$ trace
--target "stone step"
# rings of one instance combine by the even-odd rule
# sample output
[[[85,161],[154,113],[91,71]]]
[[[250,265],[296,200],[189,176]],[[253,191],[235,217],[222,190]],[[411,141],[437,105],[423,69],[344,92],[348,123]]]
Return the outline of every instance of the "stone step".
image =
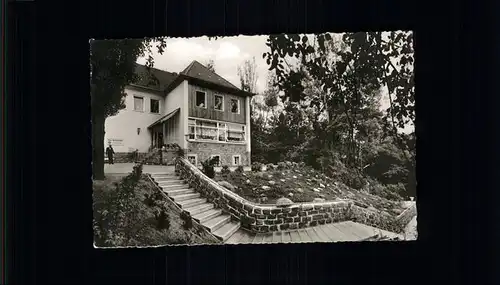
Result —
[[[214,235],[222,241],[224,242],[233,234],[240,228],[240,224],[241,223],[232,221],[233,222],[229,222],[214,232],[213,231],[213,235]]]
[[[169,197],[178,195],[182,195],[187,194],[196,193],[193,188],[189,188],[185,189],[171,190],[166,190],[164,191]]]
[[[188,207],[187,206],[184,210],[190,214],[192,216],[194,216],[203,212],[210,210],[214,208],[214,205],[210,203],[204,203],[202,204],[196,205]]]
[[[162,183],[171,183],[169,184],[176,182],[184,183],[184,180],[181,179],[177,177],[163,177],[159,178],[153,178],[155,182],[159,184]]]
[[[177,184],[173,185],[158,185],[165,191],[173,190],[188,189],[189,187],[189,186],[185,184]]]
[[[176,204],[177,204],[182,208],[189,208],[198,205],[206,203],[208,201],[204,198],[194,198],[192,199],[176,202]]]
[[[150,174],[153,179],[162,178],[179,178],[179,176],[178,176],[174,173],[152,173]]]
[[[220,215],[204,222],[202,222],[202,225],[209,229],[212,233],[231,221],[231,216],[229,215]]]
[[[169,194],[170,198],[176,202],[179,202],[193,199],[198,198],[201,196],[200,194],[195,192],[195,193],[182,194],[178,195],[173,195]]]
[[[209,220],[209,219],[213,218],[222,214],[222,210],[218,209],[212,209],[198,214],[192,217],[197,221],[197,222],[202,223]]]
[[[162,186],[182,185],[183,185],[187,184],[182,180],[172,180],[168,181],[161,181],[156,183],[161,187]]]

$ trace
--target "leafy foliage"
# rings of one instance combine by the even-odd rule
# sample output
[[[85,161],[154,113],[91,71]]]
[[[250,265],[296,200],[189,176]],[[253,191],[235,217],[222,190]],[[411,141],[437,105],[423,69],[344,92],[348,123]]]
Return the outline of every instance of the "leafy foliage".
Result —
[[[280,170],[287,168],[282,162],[286,160],[305,163],[333,177],[352,188],[366,191],[370,179],[376,179],[376,184],[388,191],[397,191],[392,185],[403,184],[406,191],[398,191],[393,195],[415,196],[415,135],[401,132],[402,128],[414,122],[413,35],[408,32],[391,32],[387,33],[368,32],[337,35],[327,33],[311,36],[299,35],[271,35],[267,42],[269,49],[263,56],[269,66],[268,86],[261,96],[262,100],[252,100],[252,160],[264,163],[277,163]],[[382,96],[388,97],[389,108],[381,109]]]
[[[148,70],[153,66],[154,62],[151,53],[153,46],[156,45],[157,50],[161,55],[166,47],[166,38],[148,38],[143,39],[103,40],[90,40],[90,60],[91,110],[92,132],[93,160],[93,178],[99,180],[104,179],[104,126],[105,120],[108,116],[112,116],[125,107],[124,101],[125,95],[124,89],[126,85],[139,80],[136,70],[136,60],[142,56],[148,55],[146,66]],[[154,82],[159,81],[151,73],[150,80]]]
[[[231,174],[231,170],[230,170],[228,165],[224,165],[223,167],[222,165],[221,174],[221,175],[225,175],[224,176],[229,174],[230,172]]]
[[[251,170],[255,172],[257,172],[261,171],[262,167],[262,163],[258,162],[254,162],[253,164],[252,162]]]
[[[180,213],[180,217],[183,222],[183,228],[187,230],[192,228],[193,226],[192,218],[191,217],[189,213],[185,211],[184,211]]]
[[[210,159],[208,159],[202,162],[202,172],[210,178],[214,178],[215,176],[215,171],[214,166],[218,164],[219,160],[219,158],[218,157],[214,157]]]

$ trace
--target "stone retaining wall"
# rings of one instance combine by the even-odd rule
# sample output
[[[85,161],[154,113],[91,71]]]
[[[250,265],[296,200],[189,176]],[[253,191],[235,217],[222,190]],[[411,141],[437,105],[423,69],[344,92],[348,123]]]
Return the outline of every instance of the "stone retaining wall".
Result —
[[[241,222],[242,227],[253,232],[263,233],[291,229],[303,228],[320,224],[331,223],[349,220],[351,216],[350,210],[353,205],[352,201],[347,200],[339,201],[330,201],[318,203],[308,203],[294,204],[285,207],[281,207],[274,205],[263,205],[255,204],[224,188],[205,175],[197,168],[191,164],[184,158],[177,158],[175,166],[175,170],[190,186],[194,188],[205,198],[210,202],[229,213],[233,218]]]
[[[412,205],[402,212],[397,218],[397,219],[402,226],[405,227],[417,214],[417,209],[415,201],[414,203],[413,201]]]
[[[132,152],[118,152],[114,154],[114,163],[133,163],[146,159],[145,164],[149,164],[160,165],[160,155],[158,152],[154,153],[138,153],[138,157],[136,161]],[[163,165],[175,165],[175,159],[177,156],[177,150],[168,149],[168,150],[163,151]],[[104,157],[107,159],[107,156]]]
[[[210,202],[227,212],[235,219],[241,222],[242,227],[253,232],[262,233],[314,226],[320,224],[340,222],[348,220],[364,224],[395,233],[401,233],[410,220],[416,215],[416,203],[396,217],[386,213],[371,210],[355,205],[352,200],[330,201],[315,203],[303,203],[282,207],[275,205],[265,205],[252,203],[218,184],[204,174],[198,168],[190,164],[185,158],[177,157],[175,164],[176,173]]]

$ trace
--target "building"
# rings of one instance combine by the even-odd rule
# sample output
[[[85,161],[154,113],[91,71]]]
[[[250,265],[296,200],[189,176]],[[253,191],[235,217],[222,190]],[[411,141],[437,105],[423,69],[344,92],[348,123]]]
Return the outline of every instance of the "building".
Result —
[[[125,107],[117,115],[107,118],[105,124],[105,145],[111,143],[116,153],[129,153],[136,150],[140,153],[145,153],[159,146],[176,143],[185,150],[186,156],[191,162],[199,166],[205,160],[215,156],[219,157],[220,165],[236,166],[241,165],[250,166],[251,143],[250,136],[250,99],[253,94],[243,91],[198,62],[194,61],[178,74],[152,68],[149,74],[144,66],[138,64],[136,71],[141,79],[137,82],[126,87]]]

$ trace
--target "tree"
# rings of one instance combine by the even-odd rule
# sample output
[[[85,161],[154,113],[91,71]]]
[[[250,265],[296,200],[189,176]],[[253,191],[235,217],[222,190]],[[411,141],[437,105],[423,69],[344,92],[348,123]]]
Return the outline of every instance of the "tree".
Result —
[[[104,180],[104,137],[105,131],[104,126],[106,117],[116,114],[125,107],[124,103],[124,99],[126,95],[124,91],[125,86],[138,79],[135,73],[136,61],[140,56],[148,55],[146,67],[153,67],[154,61],[151,55],[151,50],[155,42],[159,53],[162,54],[166,46],[166,38],[151,38],[149,39],[102,40],[90,40],[90,47],[91,111],[92,133],[92,152],[93,158],[92,162],[93,174],[93,178],[97,180]]]
[[[215,69],[215,63],[213,59],[209,59],[211,60],[208,60],[206,64],[205,64],[207,68],[211,71],[215,73],[216,72]]]
[[[305,96],[303,83],[304,77],[309,76],[318,81],[321,87],[327,96],[332,95],[330,104],[343,105],[343,112],[350,126],[350,137],[353,142],[357,130],[356,121],[356,112],[364,98],[366,93],[371,93],[364,88],[377,89],[386,86],[389,92],[390,106],[384,117],[389,123],[387,128],[405,154],[411,152],[398,131],[409,123],[414,123],[414,109],[413,38],[411,32],[392,32],[386,33],[376,32],[345,33],[340,41],[335,41],[330,33],[326,33],[313,36],[287,35],[283,34],[270,36],[266,44],[271,48],[269,52],[262,54],[270,66],[270,70],[275,71],[280,89],[285,90],[286,97],[295,102],[303,100]],[[300,69],[290,67],[287,58],[294,58],[300,62]],[[407,156],[407,161],[414,161],[413,157]],[[350,149],[354,152],[354,144],[350,143]],[[324,106],[316,100],[313,104]]]

